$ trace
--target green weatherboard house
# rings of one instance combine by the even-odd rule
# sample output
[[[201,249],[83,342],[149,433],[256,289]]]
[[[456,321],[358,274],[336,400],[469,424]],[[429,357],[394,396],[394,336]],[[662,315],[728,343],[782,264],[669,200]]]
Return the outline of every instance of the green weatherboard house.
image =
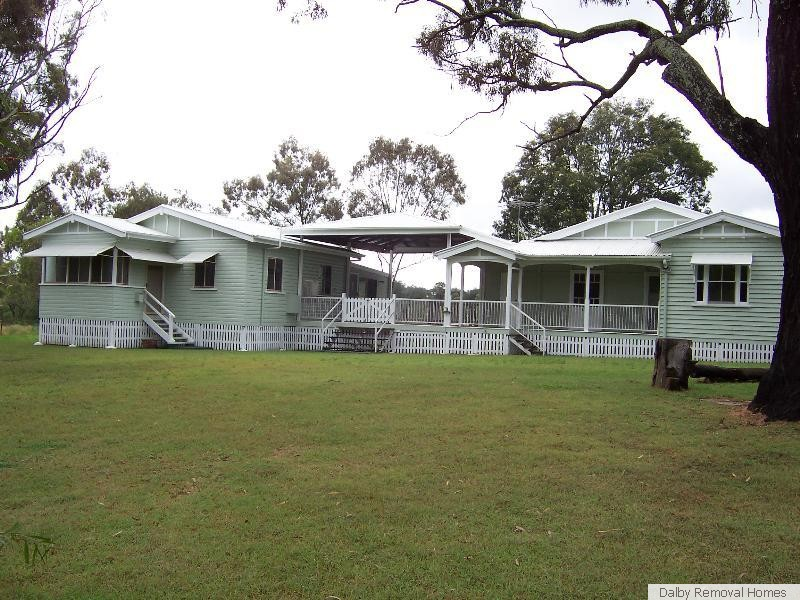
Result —
[[[779,231],[775,226],[723,212],[709,215],[653,200],[531,240],[510,242],[456,224],[409,215],[393,214],[282,228],[162,205],[127,220],[71,213],[26,234],[26,239],[39,239],[42,247],[26,255],[43,260],[40,294],[40,343],[116,348],[154,344],[236,350],[307,350],[346,349],[401,352],[484,354],[550,354],[651,357],[656,336],[691,338],[695,356],[702,359],[761,362],[770,360],[777,332],[783,270]],[[444,261],[445,300],[394,298],[389,275],[360,265],[361,250],[390,255],[428,253]],[[467,268],[479,271],[480,289],[477,301],[451,294],[453,267],[462,281]]]

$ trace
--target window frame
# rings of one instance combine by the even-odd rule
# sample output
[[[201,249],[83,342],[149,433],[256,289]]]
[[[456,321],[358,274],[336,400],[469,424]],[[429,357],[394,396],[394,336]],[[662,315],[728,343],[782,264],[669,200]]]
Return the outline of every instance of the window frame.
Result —
[[[694,276],[694,302],[696,306],[731,307],[750,305],[752,265],[742,264],[729,264],[725,265],[715,264],[693,264]],[[733,301],[717,300],[709,300],[710,283],[733,285]],[[724,267],[734,267],[734,279],[724,279]],[[717,267],[721,269],[719,279],[711,279],[711,267]],[[743,290],[745,293],[745,301],[741,300]],[[743,269],[746,269],[746,277],[742,277]],[[702,299],[697,298],[702,288]],[[702,277],[700,274],[702,269]]]
[[[575,302],[575,282],[576,276],[583,276],[585,279],[586,271],[584,270],[572,270],[570,273],[568,303],[579,306],[583,306],[585,303],[585,297],[583,302]],[[590,277],[597,276],[599,280],[598,301],[596,304],[592,304],[590,300],[590,305],[602,305],[604,302],[604,271],[601,269],[592,269],[590,273]],[[583,284],[585,290],[585,280]]]
[[[195,263],[193,289],[196,290],[216,290],[216,254],[203,261]],[[198,285],[198,278],[202,281],[200,285]],[[197,275],[201,275],[200,279]]]
[[[331,296],[333,288],[333,267],[330,265],[321,265],[321,295],[326,296]]]
[[[117,249],[117,281],[114,283],[114,260],[113,253],[109,251],[93,256],[47,256],[43,265],[44,272],[41,283],[43,285],[83,285],[106,286],[129,286],[129,272],[131,257],[122,251]],[[53,269],[53,279],[48,279],[47,274],[49,269],[48,264],[51,259],[55,262]],[[102,269],[106,262],[106,270]]]
[[[284,293],[283,286],[283,272],[284,260],[282,257],[272,256],[268,256],[265,267],[267,271],[265,275],[265,293]],[[272,274],[269,273],[272,269]]]

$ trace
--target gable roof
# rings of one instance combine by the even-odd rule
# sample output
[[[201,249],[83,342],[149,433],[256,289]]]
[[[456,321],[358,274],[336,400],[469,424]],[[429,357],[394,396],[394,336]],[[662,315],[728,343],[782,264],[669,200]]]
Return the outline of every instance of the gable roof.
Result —
[[[562,239],[607,223],[630,217],[654,208],[659,209],[679,217],[695,220],[704,217],[704,213],[659,200],[653,199],[609,213],[541,236],[535,239],[543,241]]]
[[[691,232],[706,226],[722,222],[727,222],[760,232],[769,235],[780,237],[780,232],[779,227],[745,217],[728,213],[721,211],[674,227],[648,235],[651,240],[658,242],[680,235]]]
[[[182,219],[192,223],[206,227],[249,242],[265,242],[270,244],[285,245],[290,247],[317,250],[330,253],[352,256],[361,256],[356,253],[347,251],[342,248],[300,241],[287,236],[287,229],[255,221],[248,221],[222,215],[197,211],[170,205],[160,205],[154,208],[134,216],[128,220],[134,223],[138,223],[158,215],[167,215]]]
[[[167,205],[160,205],[149,210],[134,216],[129,219],[132,223],[140,223],[154,216],[163,215],[172,216],[225,233],[234,237],[248,241],[254,241],[258,238],[265,240],[278,242],[282,241],[282,234],[280,228],[270,225],[253,221],[245,221],[226,216],[192,210],[180,207]]]
[[[163,241],[171,242],[176,241],[174,237],[152,229],[141,226],[128,220],[111,217],[78,213],[69,213],[33,230],[24,233],[23,238],[27,240],[38,237],[66,224],[76,222],[120,238],[128,238]]]
[[[498,238],[492,239],[487,236],[482,239],[474,239],[440,250],[433,254],[438,258],[448,258],[472,250],[484,250],[493,254],[514,261],[517,257],[516,244]]]

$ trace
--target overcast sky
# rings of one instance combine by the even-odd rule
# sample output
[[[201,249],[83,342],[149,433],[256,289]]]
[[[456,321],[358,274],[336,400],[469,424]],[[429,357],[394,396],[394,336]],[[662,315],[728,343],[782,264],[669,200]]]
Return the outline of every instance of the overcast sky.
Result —
[[[585,107],[580,93],[518,97],[504,113],[476,118],[448,136],[448,132],[468,114],[491,107],[485,99],[463,90],[413,49],[414,38],[432,12],[424,6],[411,6],[394,13],[394,4],[372,0],[329,0],[330,16],[326,20],[293,25],[286,14],[276,14],[273,0],[230,0],[224,3],[106,0],[81,45],[77,61],[78,75],[85,79],[94,67],[100,67],[89,103],[71,118],[61,137],[66,151],[48,166],[76,158],[84,148],[93,147],[109,155],[114,183],[146,182],[163,191],[186,190],[192,199],[210,208],[219,204],[224,180],[266,172],[279,142],[292,135],[329,156],[342,182],[348,181],[350,167],[366,150],[371,139],[379,135],[431,144],[453,155],[467,187],[467,204],[454,211],[453,220],[489,232],[497,215],[502,176],[514,166],[530,133],[522,123],[541,126],[554,113]],[[638,75],[625,91],[625,96],[653,98],[656,110],[680,117],[718,171],[711,182],[712,208],[777,223],[770,190],[754,168],[740,160],[710,129],[685,100],[660,81],[660,68],[655,64]],[[731,36],[718,40],[727,96],[739,111],[766,123],[764,24],[748,18],[733,26]],[[662,27],[654,12],[641,0],[641,9],[579,8],[579,0],[554,0],[539,3],[558,24],[576,28],[634,14]],[[608,82],[616,78],[630,51],[641,47],[635,38],[622,36],[598,43],[574,57],[585,70]],[[443,267],[430,261],[401,273],[400,279],[428,285],[444,279]],[[711,36],[691,46],[707,70],[717,80]],[[13,211],[0,211],[0,227],[14,220]]]

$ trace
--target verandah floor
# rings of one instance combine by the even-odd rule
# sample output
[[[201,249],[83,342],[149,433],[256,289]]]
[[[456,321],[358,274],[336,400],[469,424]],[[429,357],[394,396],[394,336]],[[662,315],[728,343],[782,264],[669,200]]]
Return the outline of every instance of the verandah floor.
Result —
[[[32,337],[0,338],[4,416],[0,429],[0,524],[53,537],[58,545],[44,566],[25,567],[17,548],[6,548],[0,555],[0,588],[13,597],[281,597],[285,598],[510,597],[643,597],[647,582],[784,582],[800,580],[800,502],[798,425],[749,426],[729,407],[697,399],[704,397],[750,398],[755,388],[748,384],[694,385],[688,393],[670,394],[649,388],[649,361],[507,356],[334,355],[318,353],[231,353],[32,347]]]

